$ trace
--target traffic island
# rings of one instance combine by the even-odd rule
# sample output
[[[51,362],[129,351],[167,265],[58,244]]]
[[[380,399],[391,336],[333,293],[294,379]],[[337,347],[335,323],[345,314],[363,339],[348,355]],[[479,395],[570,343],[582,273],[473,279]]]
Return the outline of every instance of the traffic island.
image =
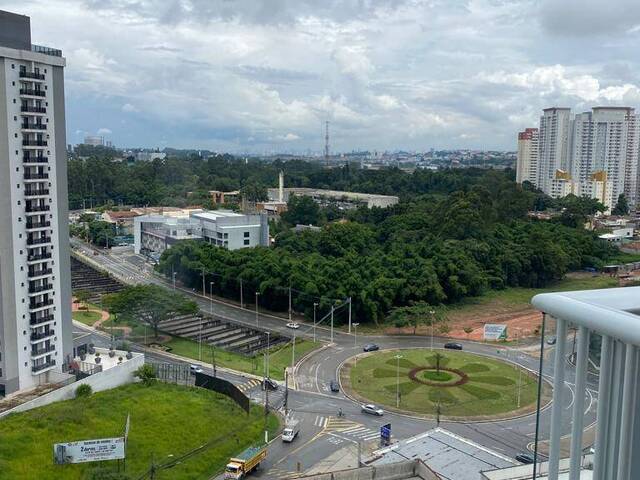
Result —
[[[537,395],[537,375],[512,363],[486,356],[457,351],[418,349],[388,350],[361,354],[346,361],[341,368],[340,375],[343,391],[349,396],[362,403],[374,403],[388,410],[409,415],[446,420],[485,421],[494,419],[498,420],[525,415],[535,411]],[[551,387],[544,381],[542,405],[546,405],[550,400]]]

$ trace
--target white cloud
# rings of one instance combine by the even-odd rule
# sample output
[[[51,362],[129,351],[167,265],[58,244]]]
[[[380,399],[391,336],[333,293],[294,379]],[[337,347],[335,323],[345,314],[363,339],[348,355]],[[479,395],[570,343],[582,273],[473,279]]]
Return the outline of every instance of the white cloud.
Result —
[[[121,109],[122,111],[127,113],[138,112],[138,109],[133,105],[129,103],[125,103],[122,107]]]
[[[105,127],[98,129],[97,134],[100,135],[110,135],[114,132],[108,128],[103,128]]]
[[[164,141],[173,146],[237,151],[270,149],[272,142],[290,142],[291,148],[322,150],[322,122],[331,121],[331,150],[450,147],[515,148],[516,129],[535,124],[542,108],[557,104],[583,109],[597,103],[629,104],[640,108],[640,59],[636,54],[640,34],[637,1],[623,0],[626,9],[613,8],[603,0],[509,0],[397,0],[279,0],[273,3],[250,0],[185,0],[170,2],[155,0],[5,0],[2,8],[32,16],[33,42],[61,48],[67,58],[66,81],[68,132],[96,131],[104,125],[111,125],[115,144],[158,146]],[[600,18],[615,29],[595,26]]]

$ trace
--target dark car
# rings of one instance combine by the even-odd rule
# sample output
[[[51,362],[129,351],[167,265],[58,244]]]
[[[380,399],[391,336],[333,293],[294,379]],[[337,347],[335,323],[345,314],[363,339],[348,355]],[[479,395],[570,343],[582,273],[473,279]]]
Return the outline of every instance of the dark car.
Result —
[[[463,348],[463,346],[461,344],[457,343],[449,342],[451,343],[446,343],[444,346],[445,349],[462,350]]]
[[[265,378],[263,382],[263,389],[269,388],[267,389],[271,390],[277,390],[278,388],[278,383],[273,380],[269,378]]]
[[[376,351],[379,350],[379,346],[377,344],[373,344],[367,344],[363,347],[363,351],[366,352]]]
[[[520,462],[524,464],[532,464],[534,463],[534,459],[532,454],[528,453],[521,453],[517,455],[516,455],[515,459]]]
[[[338,382],[334,380],[333,379],[330,383],[330,388],[331,392],[339,392],[340,390]]]

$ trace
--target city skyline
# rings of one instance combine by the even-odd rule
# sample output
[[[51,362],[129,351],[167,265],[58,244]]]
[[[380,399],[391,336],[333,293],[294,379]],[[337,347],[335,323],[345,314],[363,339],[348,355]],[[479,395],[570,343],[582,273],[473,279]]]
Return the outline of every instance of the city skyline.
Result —
[[[514,134],[537,121],[538,111],[549,105],[565,106],[579,112],[593,105],[640,105],[638,69],[631,48],[639,36],[640,8],[631,1],[618,2],[620,8],[610,9],[605,2],[516,2],[498,6],[485,2],[331,2],[319,7],[310,2],[280,2],[267,8],[248,2],[127,3],[56,0],[47,1],[3,2],[3,8],[31,16],[39,43],[60,45],[68,57],[68,142],[80,143],[85,135],[102,135],[116,145],[156,147],[199,148],[230,152],[323,151],[323,121],[330,120],[331,151],[449,148],[515,150]]]

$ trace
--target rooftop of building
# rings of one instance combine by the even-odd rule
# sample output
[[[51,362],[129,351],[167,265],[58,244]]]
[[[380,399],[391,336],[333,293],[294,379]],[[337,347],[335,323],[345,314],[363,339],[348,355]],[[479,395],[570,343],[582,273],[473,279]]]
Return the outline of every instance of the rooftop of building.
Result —
[[[62,57],[62,51],[54,48],[32,44],[31,39],[30,17],[16,13],[0,10],[0,47],[10,48],[17,50],[25,50],[56,57]]]
[[[394,196],[379,194],[362,193],[358,192],[341,191],[303,187],[288,187],[283,190],[288,193],[293,193],[323,196],[338,197],[352,198],[365,200],[368,199],[396,199],[399,197]],[[269,193],[278,192],[279,188],[270,188]]]
[[[470,440],[438,427],[422,434],[400,442],[375,453],[379,457],[368,464],[376,466],[394,463],[404,460],[420,460],[436,473],[444,478],[458,479],[467,478],[478,478],[480,472],[509,467],[516,465],[515,461],[505,456],[478,444]]]
[[[200,219],[212,221],[216,221],[221,218],[228,218],[233,217],[238,218],[246,215],[238,213],[228,210],[214,210],[212,211],[205,211],[191,214],[191,216]]]

